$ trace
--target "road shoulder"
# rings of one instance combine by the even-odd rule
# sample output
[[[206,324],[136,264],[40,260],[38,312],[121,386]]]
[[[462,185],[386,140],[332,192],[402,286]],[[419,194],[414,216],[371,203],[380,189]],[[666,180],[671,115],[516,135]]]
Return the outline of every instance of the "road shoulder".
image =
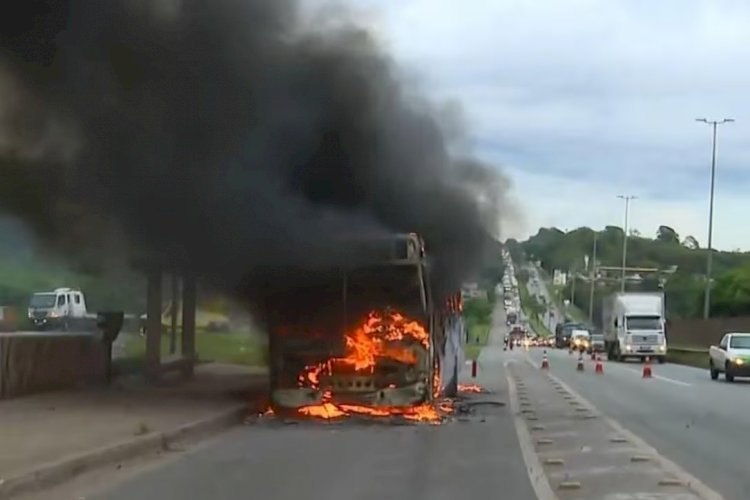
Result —
[[[95,469],[120,467],[123,462],[142,455],[170,452],[184,442],[198,440],[240,423],[248,407],[248,396],[266,381],[263,371],[225,365],[203,365],[196,370],[196,375],[190,382],[166,381],[161,387],[152,387],[131,380],[116,387],[44,394],[0,402],[0,436],[3,443],[3,456],[0,462],[0,499],[48,489]]]

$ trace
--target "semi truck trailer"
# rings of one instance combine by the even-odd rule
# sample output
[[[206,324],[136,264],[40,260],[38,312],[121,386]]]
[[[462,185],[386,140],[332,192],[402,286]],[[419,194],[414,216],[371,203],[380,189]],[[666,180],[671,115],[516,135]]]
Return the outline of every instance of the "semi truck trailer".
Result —
[[[667,350],[667,340],[665,330],[665,307],[664,294],[660,292],[617,292],[606,297],[603,302],[602,313],[602,325],[605,343],[605,349],[610,359],[619,361],[629,358],[643,359],[647,357],[656,358],[661,364],[666,360]]]

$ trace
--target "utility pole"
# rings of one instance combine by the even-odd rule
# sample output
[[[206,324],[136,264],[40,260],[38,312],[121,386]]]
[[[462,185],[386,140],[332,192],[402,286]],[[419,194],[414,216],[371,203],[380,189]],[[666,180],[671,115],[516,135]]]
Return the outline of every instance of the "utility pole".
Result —
[[[623,232],[622,266],[621,285],[621,291],[625,292],[626,267],[627,251],[628,229],[629,207],[631,200],[637,199],[637,197],[632,195],[618,195],[618,198],[625,200],[625,218]]]
[[[590,283],[589,306],[589,322],[593,324],[593,308],[596,274],[597,245],[598,234],[596,231],[594,232],[592,257],[590,271]]]
[[[575,296],[576,282],[576,271],[574,270],[571,272],[572,276],[571,297],[570,301],[572,306],[573,305],[574,305]]]
[[[734,122],[734,119],[726,118],[720,121],[715,120],[711,121],[704,118],[700,118],[695,120],[712,126],[712,153],[710,183],[709,217],[708,230],[708,248],[706,270],[706,275],[704,297],[704,303],[703,318],[708,319],[710,315],[710,300],[712,280],[712,259],[713,255],[712,242],[713,221],[714,201],[715,176],[716,158],[717,126],[726,123]]]
[[[170,326],[169,353],[173,355],[176,351],[177,321],[179,305],[179,277],[177,271],[174,271],[171,277],[171,305],[170,318],[171,322]]]

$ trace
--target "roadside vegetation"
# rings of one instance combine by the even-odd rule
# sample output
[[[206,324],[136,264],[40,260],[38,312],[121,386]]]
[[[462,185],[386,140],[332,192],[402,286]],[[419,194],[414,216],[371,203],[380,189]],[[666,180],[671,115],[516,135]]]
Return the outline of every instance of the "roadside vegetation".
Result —
[[[538,335],[543,336],[547,336],[551,334],[549,330],[542,319],[546,313],[548,307],[529,294],[527,286],[528,278],[528,274],[525,270],[518,273],[519,289],[520,300],[522,309],[529,322],[529,327]]]
[[[628,284],[629,290],[658,290],[662,285],[667,297],[667,316],[674,318],[687,318],[700,317],[702,313],[703,291],[707,250],[692,236],[681,237],[669,226],[659,226],[653,238],[632,231],[628,238],[628,267],[659,268],[660,273],[644,274],[640,284]],[[584,255],[591,257],[595,235],[597,240],[597,262],[599,266],[620,267],[622,262],[623,231],[619,227],[607,226],[602,232],[585,227],[566,232],[553,228],[543,228],[535,235],[523,242],[512,240],[505,244],[515,253],[540,262],[543,269],[551,274],[554,269],[588,276]],[[712,295],[711,317],[750,315],[750,253],[719,251],[714,253],[714,268],[715,284]],[[596,323],[600,317],[601,299],[618,288],[618,279],[598,279],[595,291],[593,318]],[[589,282],[579,279],[576,286],[575,305],[588,316]],[[561,290],[562,297],[570,298],[572,284],[570,279],[568,285]]]
[[[490,302],[489,298],[480,297],[468,299],[464,302],[464,308],[463,313],[468,335],[467,343],[465,349],[466,357],[473,360],[477,359],[482,347],[486,346],[489,339],[494,303]]]
[[[708,369],[708,351],[704,349],[674,348],[670,347],[668,351],[667,358],[668,362]]]
[[[463,315],[467,331],[467,342],[465,348],[465,352],[467,359],[477,360],[482,347],[487,345],[491,329],[493,309],[500,298],[496,296],[495,289],[501,283],[505,268],[502,257],[502,247],[499,242],[488,261],[475,278],[480,290],[487,296],[465,299],[463,306]]]
[[[251,366],[267,366],[267,339],[261,335],[247,331],[218,332],[196,331],[196,349],[199,363],[215,362]],[[146,343],[145,336],[130,333],[121,335],[117,342],[121,345],[116,351],[113,368],[117,375],[140,373],[144,370]],[[161,351],[162,359],[169,358],[170,338],[168,334],[163,334],[161,340]],[[175,353],[179,354],[181,350],[179,335],[177,335]]]
[[[105,272],[90,273],[73,270],[56,262],[42,258],[31,258],[25,259],[5,258],[0,254],[0,305],[15,307],[19,311],[19,320],[26,321],[25,312],[32,293],[51,290],[61,287],[79,288],[84,291],[89,311],[119,309],[135,315],[145,309],[144,297],[145,281],[138,273],[119,270],[112,270]]]
[[[0,240],[0,305],[16,307],[22,328],[27,327],[25,311],[31,296],[34,292],[47,291],[61,287],[81,288],[85,294],[88,308],[92,311],[118,309],[133,314],[145,311],[145,279],[141,274],[129,269],[123,260],[113,256],[107,264],[94,265],[92,260],[86,259],[82,252],[69,262],[63,262],[54,256],[41,242],[37,242],[20,223],[10,218],[0,216],[0,232],[3,236]]]
[[[201,362],[219,362],[255,366],[267,364],[265,360],[267,344],[262,336],[246,332],[196,332],[196,350]],[[139,358],[145,356],[145,336],[137,335],[127,335],[124,339],[123,349],[125,358]],[[169,355],[170,338],[168,334],[163,334],[161,341],[161,348],[162,356]],[[180,354],[180,336],[177,334],[176,352]]]

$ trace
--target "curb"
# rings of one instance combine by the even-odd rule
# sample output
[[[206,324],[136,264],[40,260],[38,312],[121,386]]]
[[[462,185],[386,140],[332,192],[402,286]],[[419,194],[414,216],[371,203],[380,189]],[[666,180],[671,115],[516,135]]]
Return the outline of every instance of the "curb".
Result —
[[[210,435],[232,426],[240,424],[247,411],[247,404],[242,404],[209,417],[184,424],[175,429],[141,436],[63,458],[59,460],[43,464],[25,472],[6,478],[0,478],[0,499],[4,500],[16,495],[46,489],[63,483],[85,472],[130,459],[158,450],[166,450],[172,444],[184,439]]]

